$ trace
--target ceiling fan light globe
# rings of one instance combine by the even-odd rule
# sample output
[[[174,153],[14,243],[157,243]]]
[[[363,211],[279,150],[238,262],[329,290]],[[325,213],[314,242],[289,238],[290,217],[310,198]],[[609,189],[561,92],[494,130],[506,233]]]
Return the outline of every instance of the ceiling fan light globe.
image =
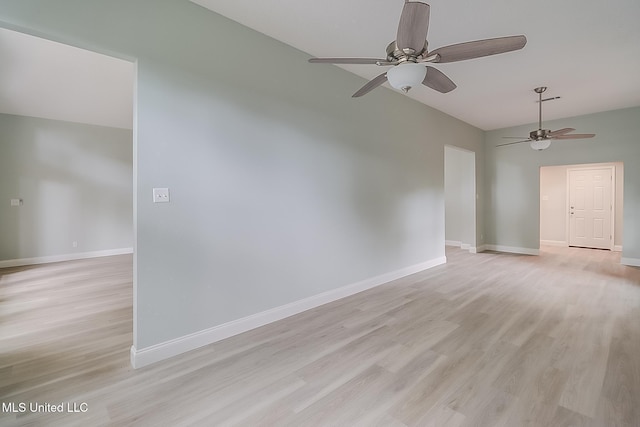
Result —
[[[397,65],[387,71],[387,78],[391,86],[406,93],[410,88],[421,84],[425,78],[427,70],[424,65],[411,62],[401,64]]]
[[[532,149],[540,151],[545,149],[549,147],[551,144],[551,140],[547,139],[542,139],[540,140],[534,140],[530,142],[530,145]]]

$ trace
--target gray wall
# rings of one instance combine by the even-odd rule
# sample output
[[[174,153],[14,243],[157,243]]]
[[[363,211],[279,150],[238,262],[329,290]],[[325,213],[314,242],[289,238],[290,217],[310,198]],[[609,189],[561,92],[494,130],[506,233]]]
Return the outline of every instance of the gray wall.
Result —
[[[444,144],[460,145],[482,151],[483,131],[381,87],[358,101],[350,97],[365,81],[335,67],[307,64],[309,56],[185,1],[40,1],[20,2],[0,1],[0,21],[75,45],[138,60],[136,144],[136,317],[134,344],[138,350],[197,331],[444,255]],[[151,204],[151,187],[170,187],[170,204]],[[229,46],[252,54],[227,58]]]
[[[454,147],[446,146],[445,152],[445,239],[451,243],[455,242],[464,245],[468,245],[472,248],[476,248],[476,194],[475,171],[475,156],[473,152]]]
[[[485,184],[487,199],[485,206],[485,233],[489,244],[535,249],[539,247],[540,204],[539,199],[539,167],[545,166],[613,162],[624,162],[623,258],[640,260],[640,168],[632,166],[640,157],[640,107],[631,108],[546,122],[544,128],[553,129],[572,127],[583,133],[597,133],[596,138],[581,140],[569,140],[554,142],[549,149],[540,152],[532,150],[527,144],[495,148],[497,144],[504,143],[502,136],[526,135],[529,131],[537,128],[536,124],[486,132],[486,179]]]
[[[133,247],[132,214],[132,132],[127,130],[11,115],[0,114],[0,261],[127,248]],[[10,207],[10,199],[23,199],[23,206]],[[75,240],[77,247],[72,247]]]

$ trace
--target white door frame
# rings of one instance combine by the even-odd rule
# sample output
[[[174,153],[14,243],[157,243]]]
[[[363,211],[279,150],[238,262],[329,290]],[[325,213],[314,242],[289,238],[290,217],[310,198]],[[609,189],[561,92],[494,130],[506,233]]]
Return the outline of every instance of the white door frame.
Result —
[[[593,165],[581,167],[573,167],[567,168],[567,176],[566,183],[567,181],[566,214],[566,234],[565,238],[567,247],[570,247],[570,223],[571,191],[570,172],[575,171],[594,170],[611,169],[611,201],[610,199],[611,209],[610,232],[611,237],[609,250],[614,250],[615,230],[615,212],[616,190],[616,169],[615,165],[597,166],[597,164],[593,164]]]

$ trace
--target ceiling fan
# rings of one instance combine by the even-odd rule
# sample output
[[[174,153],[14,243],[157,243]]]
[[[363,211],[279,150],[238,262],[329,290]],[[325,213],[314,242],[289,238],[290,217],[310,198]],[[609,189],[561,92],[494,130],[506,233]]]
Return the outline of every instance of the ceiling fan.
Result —
[[[526,137],[502,137],[506,139],[523,139],[519,141],[496,145],[496,147],[505,146],[526,142],[530,142],[531,148],[539,151],[548,148],[551,144],[551,140],[583,139],[587,138],[591,138],[595,136],[595,134],[569,134],[576,130],[573,128],[565,128],[554,131],[546,129],[542,129],[542,101],[558,99],[559,97],[550,98],[545,100],[542,99],[542,93],[546,91],[547,87],[539,87],[534,89],[535,92],[539,94],[539,123],[539,130],[531,131],[528,138]]]
[[[413,1],[405,0],[398,28],[396,40],[390,43],[386,49],[387,59],[365,58],[311,58],[308,62],[315,63],[346,64],[366,64],[394,67],[376,77],[354,93],[352,97],[360,97],[389,80],[391,86],[406,93],[414,86],[422,84],[442,93],[448,93],[457,87],[444,73],[425,63],[443,63],[454,62],[518,50],[524,47],[527,41],[524,35],[512,36],[480,40],[451,45],[431,51],[427,51],[428,43],[426,39],[429,24],[430,6],[422,1]]]

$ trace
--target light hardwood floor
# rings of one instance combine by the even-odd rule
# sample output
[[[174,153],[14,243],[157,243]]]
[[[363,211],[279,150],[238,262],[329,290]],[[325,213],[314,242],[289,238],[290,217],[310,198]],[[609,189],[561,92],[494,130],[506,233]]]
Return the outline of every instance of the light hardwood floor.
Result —
[[[132,342],[132,257],[124,256],[0,270],[0,399],[4,405],[26,403],[26,413],[0,413],[0,425],[67,426],[129,425],[356,426],[640,426],[640,269],[618,265],[620,254],[596,250],[548,247],[538,257],[491,253],[472,255],[455,248],[447,248],[448,263],[134,372],[129,363],[129,349]],[[87,405],[87,413],[31,413],[28,404],[37,403]]]

